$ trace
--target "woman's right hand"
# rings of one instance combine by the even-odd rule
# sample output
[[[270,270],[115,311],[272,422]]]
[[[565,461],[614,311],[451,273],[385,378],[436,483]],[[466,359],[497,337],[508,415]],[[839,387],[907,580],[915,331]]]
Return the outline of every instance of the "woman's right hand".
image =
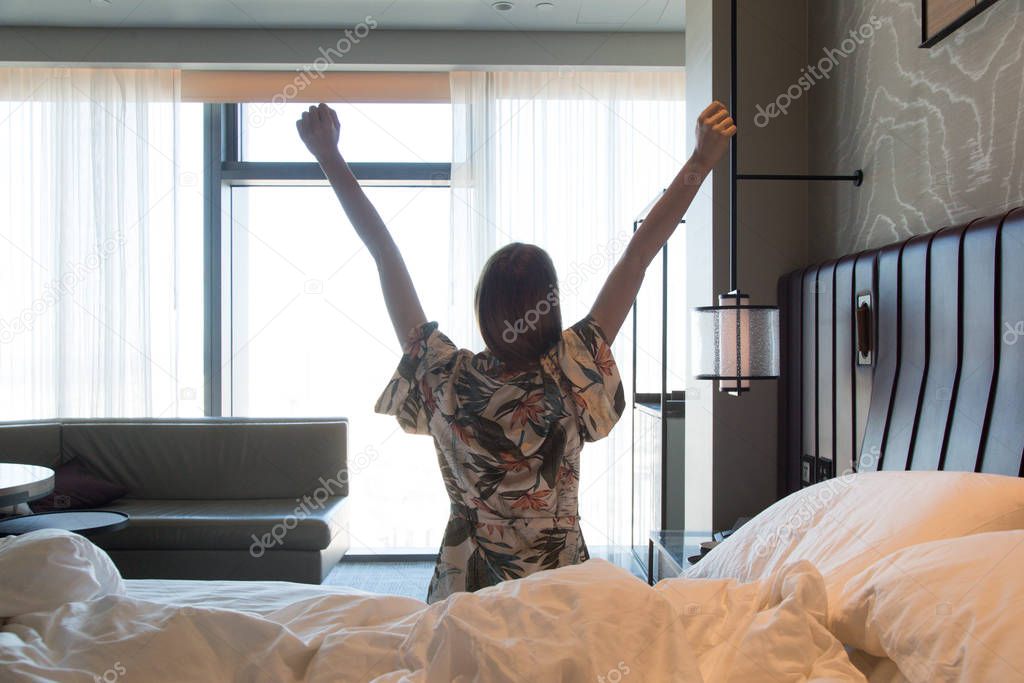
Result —
[[[309,151],[319,160],[330,154],[337,153],[340,134],[340,122],[336,112],[323,102],[316,106],[310,106],[309,110],[303,113],[300,119],[295,122],[300,137]]]
[[[736,126],[726,107],[718,101],[714,101],[707,107],[697,119],[696,144],[692,159],[708,172],[716,165],[728,148],[730,140],[736,132]]]

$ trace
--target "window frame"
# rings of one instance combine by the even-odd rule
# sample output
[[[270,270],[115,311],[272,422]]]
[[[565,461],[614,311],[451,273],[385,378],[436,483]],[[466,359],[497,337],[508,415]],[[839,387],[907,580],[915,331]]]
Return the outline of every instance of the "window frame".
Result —
[[[205,203],[203,236],[204,304],[203,342],[204,346],[204,414],[208,417],[220,417],[230,413],[232,374],[231,284],[223,278],[231,276],[231,190],[237,186],[327,185],[327,180],[316,162],[255,162],[241,160],[242,109],[239,103],[208,104],[204,105],[204,189]],[[351,169],[361,185],[399,187],[451,186],[451,163],[417,162],[350,163]]]

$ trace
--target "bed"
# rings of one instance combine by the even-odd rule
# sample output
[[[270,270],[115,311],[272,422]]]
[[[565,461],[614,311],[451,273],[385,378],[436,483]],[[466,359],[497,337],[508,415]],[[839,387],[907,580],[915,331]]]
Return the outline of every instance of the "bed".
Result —
[[[269,582],[124,581],[104,552],[80,536],[49,530],[0,541],[0,677],[5,681],[519,681],[525,676],[537,681],[1024,681],[1024,481],[1021,470],[1024,441],[1024,341],[1014,337],[1024,316],[1024,213],[1019,210],[802,270],[779,281],[784,324],[780,414],[780,500],[750,521],[681,577],[651,587],[616,566],[596,559],[432,604],[338,588]]]

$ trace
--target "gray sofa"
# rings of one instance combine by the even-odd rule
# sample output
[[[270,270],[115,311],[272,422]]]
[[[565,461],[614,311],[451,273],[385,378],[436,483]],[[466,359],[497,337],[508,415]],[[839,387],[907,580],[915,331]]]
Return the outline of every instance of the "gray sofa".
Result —
[[[346,465],[347,421],[343,419],[260,419],[208,418],[195,420],[171,419],[72,420],[0,423],[0,461],[55,467],[78,457],[91,472],[128,490],[127,496],[102,508],[123,512],[131,517],[127,528],[92,539],[108,552],[126,578],[152,578],[280,580],[319,584],[349,548],[347,508],[348,480]]]

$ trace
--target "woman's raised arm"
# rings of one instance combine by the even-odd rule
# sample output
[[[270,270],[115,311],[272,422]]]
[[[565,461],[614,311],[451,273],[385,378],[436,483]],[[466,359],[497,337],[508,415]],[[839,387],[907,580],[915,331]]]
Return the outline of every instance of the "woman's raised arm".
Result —
[[[613,268],[597,297],[590,314],[608,337],[609,343],[614,340],[637,295],[647,268],[675,230],[692,202],[705,178],[728,148],[729,139],[736,133],[736,127],[729,113],[723,105],[716,101],[707,107],[697,119],[696,150],[635,232],[622,256]]]
[[[321,166],[353,227],[375,260],[387,309],[400,344],[405,344],[407,333],[427,321],[400,251],[375,208],[366,196],[338,148],[340,125],[336,112],[322,102],[318,107],[311,106],[296,123],[300,137]]]

